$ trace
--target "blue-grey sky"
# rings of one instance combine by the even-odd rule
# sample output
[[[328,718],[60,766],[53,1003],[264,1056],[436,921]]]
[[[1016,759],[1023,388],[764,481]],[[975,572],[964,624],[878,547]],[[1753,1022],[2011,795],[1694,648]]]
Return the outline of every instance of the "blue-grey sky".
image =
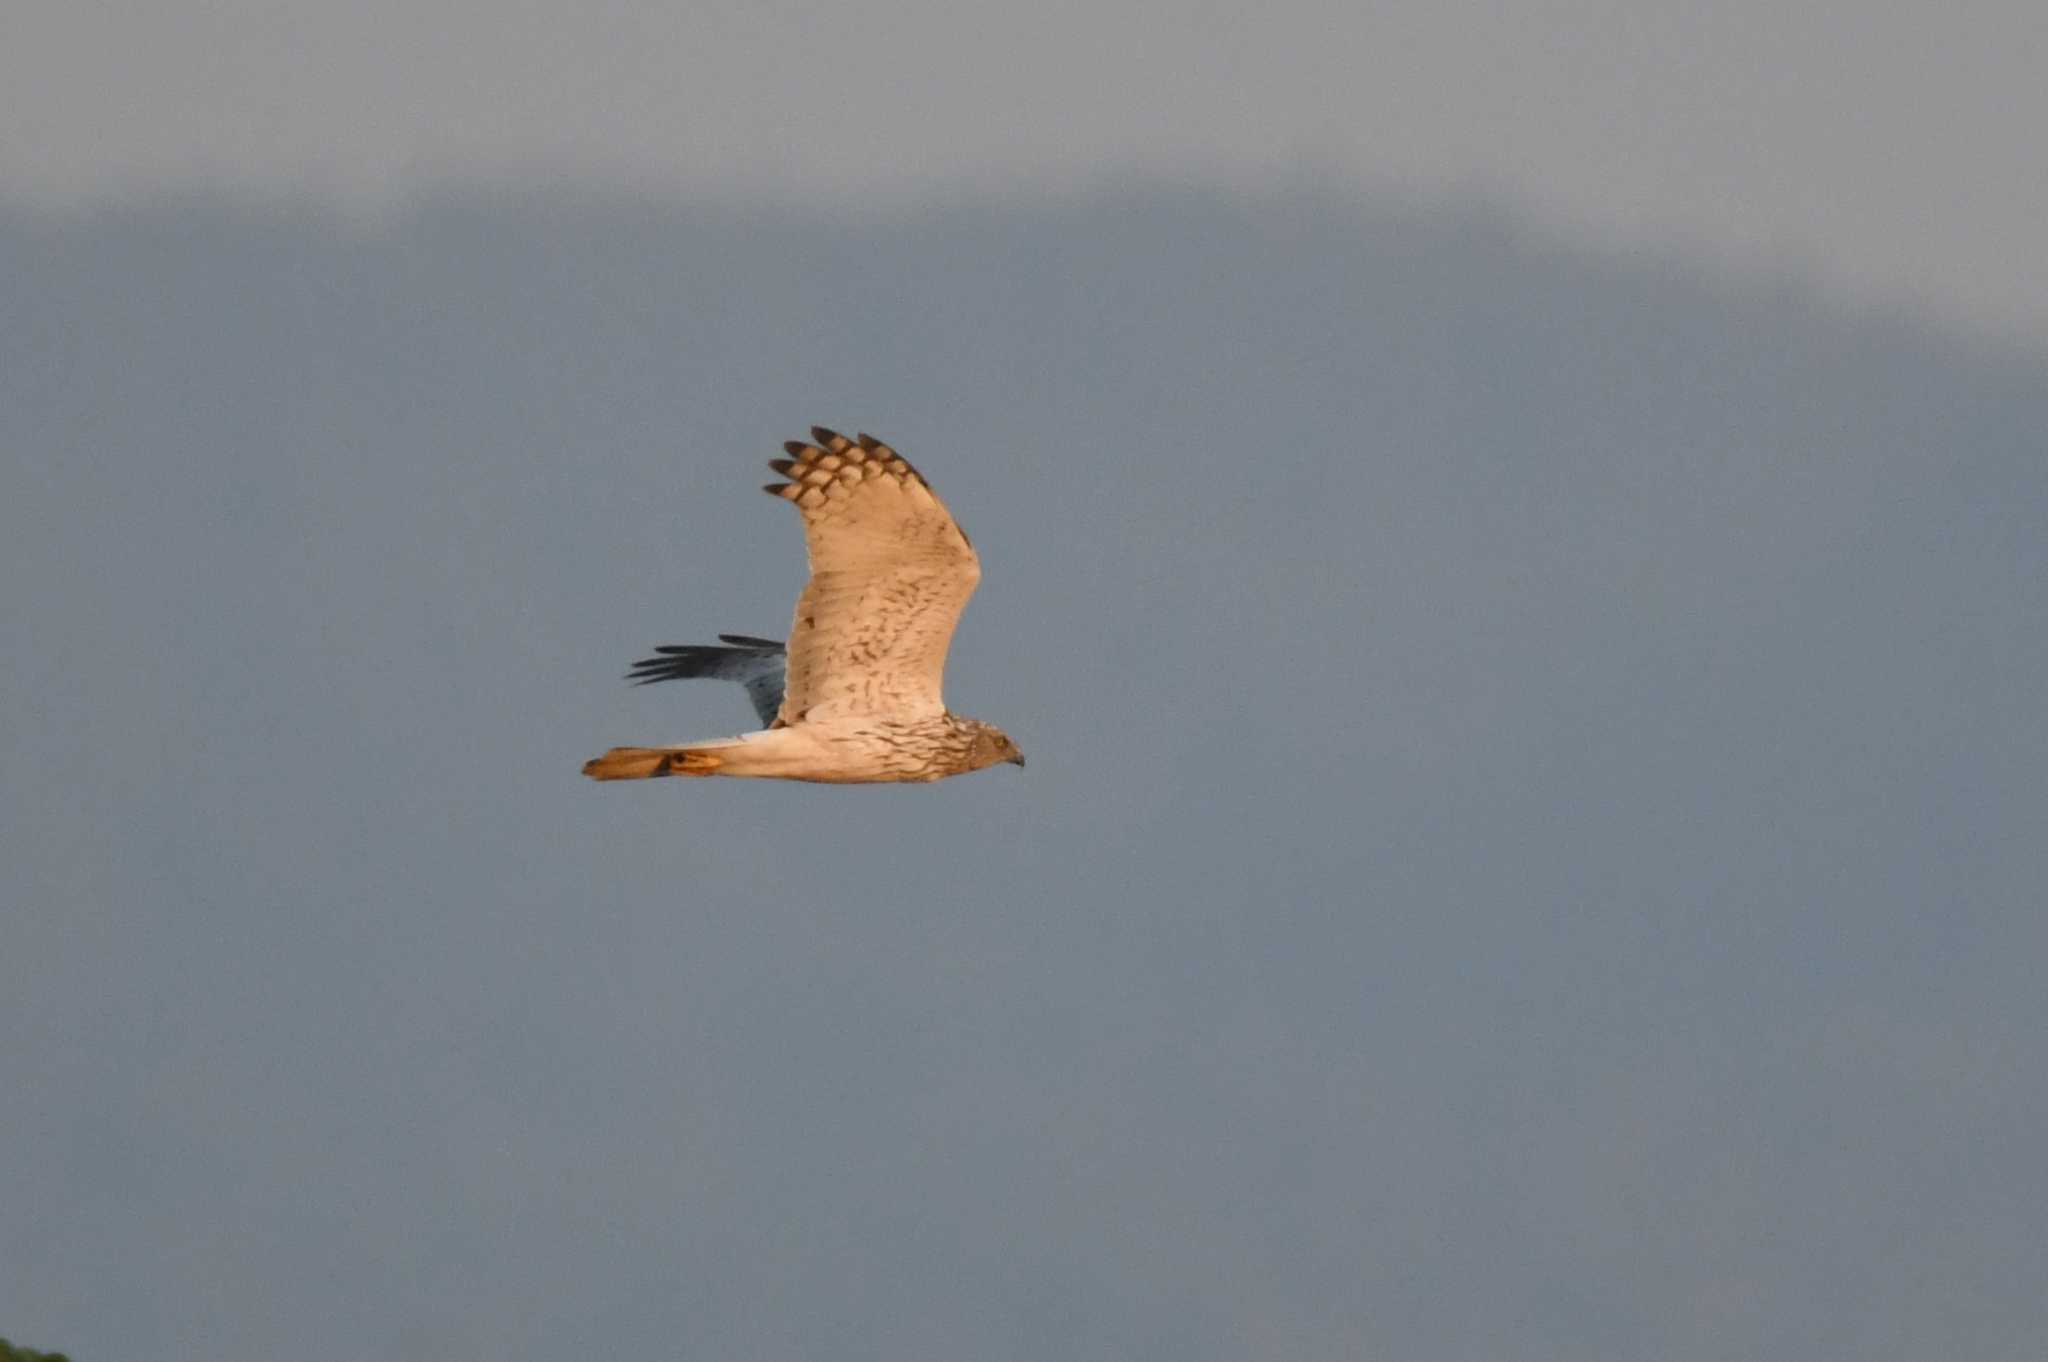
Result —
[[[1135,0],[1019,6],[922,0],[827,5],[763,0],[534,6],[467,0],[370,0],[357,4],[224,0],[199,6],[16,0],[0,48],[0,190],[56,202],[197,176],[240,186],[309,187],[361,204],[382,202],[450,173],[620,178],[648,188],[830,197],[852,205],[978,186],[1009,190],[1162,170],[1242,183],[1298,169],[1425,191],[1501,193],[1618,244],[1693,246],[1776,263],[2034,334],[2048,334],[2048,276],[2037,259],[2048,190],[2038,131],[2048,124],[2048,27],[2032,0],[1909,0],[1846,7],[1823,0],[1580,0],[1214,5]]]
[[[2016,7],[1562,6],[1388,10],[948,7],[55,6],[9,9],[0,82],[0,1334],[79,1357],[988,1359],[2032,1362],[2047,1331],[2048,1125],[2048,841],[2048,287],[2036,271],[2040,36]],[[783,630],[804,569],[794,517],[757,491],[780,442],[816,422],[879,433],[917,460],[972,534],[987,568],[947,674],[952,703],[1017,735],[1033,762],[917,790],[580,779],[582,760],[616,742],[718,735],[750,721],[738,689],[622,683],[649,644]]]
[[[441,194],[369,231],[307,208],[180,197],[64,220],[1,218],[0,855],[0,1328],[82,1358],[734,1358],[1497,1359],[1863,1362],[2031,1358],[2048,1332],[2043,1241],[2048,843],[2048,376],[2038,358],[1830,301],[1806,284],[1618,260],[1483,211],[1423,212],[1335,197],[1135,186],[1058,204],[983,203],[876,220],[554,192]],[[1018,735],[1033,763],[914,790],[582,780],[580,762],[613,743],[733,732],[750,718],[738,688],[625,686],[648,644],[781,629],[803,571],[793,517],[756,489],[779,442],[815,420],[880,431],[925,468],[975,538],[988,572],[957,639],[948,698]]]

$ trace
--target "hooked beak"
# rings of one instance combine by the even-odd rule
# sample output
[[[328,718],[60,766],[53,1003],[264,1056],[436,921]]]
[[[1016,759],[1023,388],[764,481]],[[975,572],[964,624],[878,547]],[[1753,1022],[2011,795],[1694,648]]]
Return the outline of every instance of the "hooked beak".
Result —
[[[1025,767],[1026,763],[1024,755],[1020,752],[1008,760],[1008,763],[1016,765],[1021,768]]]

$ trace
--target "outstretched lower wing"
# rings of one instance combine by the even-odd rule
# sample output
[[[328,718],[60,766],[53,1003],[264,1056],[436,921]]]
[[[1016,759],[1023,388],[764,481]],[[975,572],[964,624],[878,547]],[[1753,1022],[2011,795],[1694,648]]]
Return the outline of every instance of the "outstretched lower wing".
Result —
[[[658,655],[635,662],[627,678],[637,684],[679,679],[713,678],[734,681],[743,685],[763,726],[773,723],[784,698],[785,654],[783,643],[749,636],[720,634],[725,647],[706,645],[662,645],[654,649]]]
[[[980,578],[979,562],[969,542],[921,476],[896,451],[864,434],[851,439],[815,426],[814,445],[787,443],[788,458],[770,464],[791,481],[764,489],[795,504],[803,516],[811,573],[797,605],[788,647],[788,678],[777,724],[882,715],[900,718],[934,717],[944,712],[941,683],[945,657],[959,616]]]

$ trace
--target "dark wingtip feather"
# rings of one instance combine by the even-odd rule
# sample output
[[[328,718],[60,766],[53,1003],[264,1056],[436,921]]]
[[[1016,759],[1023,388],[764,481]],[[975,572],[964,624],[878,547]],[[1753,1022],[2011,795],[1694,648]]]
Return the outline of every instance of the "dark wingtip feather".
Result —
[[[842,439],[837,432],[823,426],[814,426],[810,428],[813,438],[821,445],[829,448],[831,444]]]
[[[767,464],[776,472],[787,477],[793,477],[800,465],[797,461],[788,459],[770,459]]]
[[[727,657],[738,652],[758,653],[764,650],[759,647],[719,647],[707,645],[655,645],[656,656],[643,658],[631,664],[632,668],[624,678],[637,685],[672,679],[693,679],[704,675]],[[772,644],[772,651],[781,652],[781,644]]]

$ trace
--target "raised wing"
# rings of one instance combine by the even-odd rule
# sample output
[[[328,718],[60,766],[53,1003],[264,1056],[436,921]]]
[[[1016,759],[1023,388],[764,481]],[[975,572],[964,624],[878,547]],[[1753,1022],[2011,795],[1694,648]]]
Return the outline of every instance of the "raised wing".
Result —
[[[785,672],[785,646],[777,641],[741,635],[720,634],[719,638],[729,646],[693,645],[665,645],[656,647],[657,656],[636,661],[627,679],[642,685],[665,680],[707,678],[730,680],[743,685],[763,726],[773,723],[783,699]]]
[[[788,644],[787,681],[777,725],[879,714],[903,719],[943,715],[941,684],[945,658],[957,620],[980,577],[979,561],[966,537],[920,475],[896,451],[864,434],[851,439],[814,426],[815,446],[792,441],[784,446],[792,458],[770,461],[790,481],[764,489],[797,505],[804,522],[811,574],[798,602]]]

